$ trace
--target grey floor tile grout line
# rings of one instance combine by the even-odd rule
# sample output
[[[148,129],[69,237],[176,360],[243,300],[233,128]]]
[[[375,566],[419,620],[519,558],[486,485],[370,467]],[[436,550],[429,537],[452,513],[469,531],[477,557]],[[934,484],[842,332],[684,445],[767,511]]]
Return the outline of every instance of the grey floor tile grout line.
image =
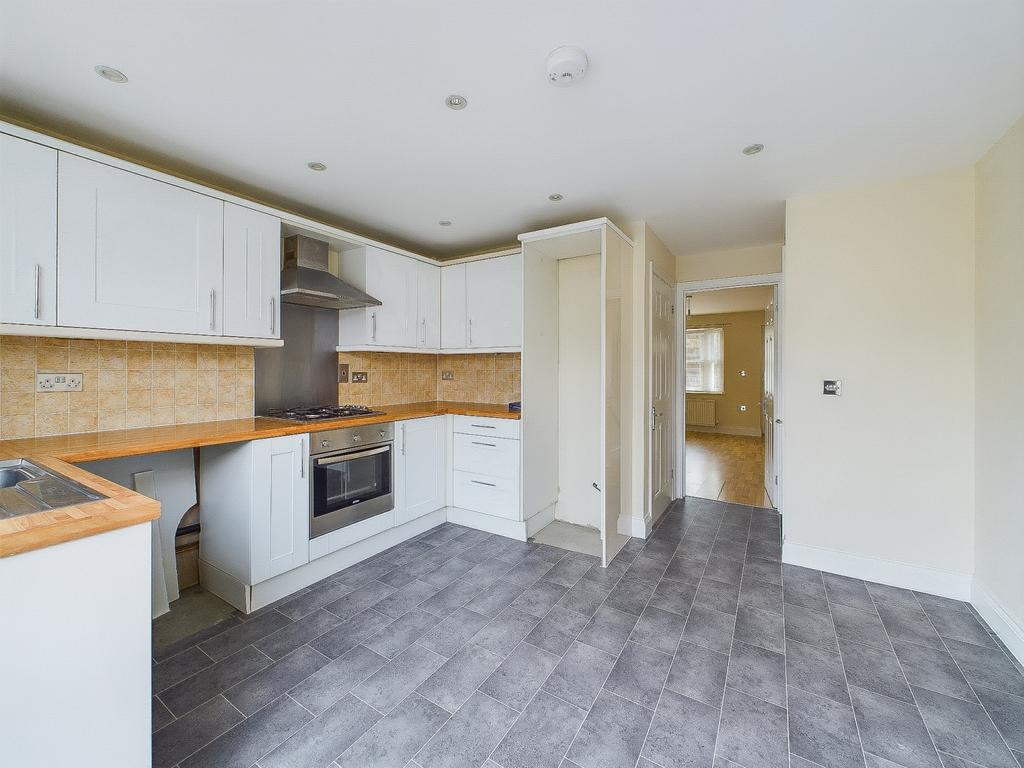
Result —
[[[821,580],[830,619],[832,625],[833,633],[836,638],[836,644],[844,679],[846,686],[847,697],[849,701],[851,710],[854,716],[854,722],[858,737],[858,742],[861,748],[862,758],[865,751],[863,740],[860,729],[860,724],[857,719],[851,692],[850,691],[850,685],[844,659],[839,641],[839,634],[835,624],[834,617],[832,610],[832,603],[829,596],[827,587],[824,582],[823,572],[818,571]],[[787,724],[789,718],[788,695],[787,696]],[[782,578],[784,585],[785,581],[784,568]],[[892,648],[892,643],[890,638],[889,643]],[[877,607],[875,607],[875,612],[877,615]],[[864,587],[867,592],[866,584]],[[894,656],[895,651],[893,647]],[[870,598],[869,590],[868,594]],[[879,616],[880,624],[881,620]]]
[[[888,629],[883,620],[881,623],[899,667],[902,675],[912,698],[919,717],[920,717],[930,741],[935,751],[935,755],[940,765],[943,764],[933,736],[931,730],[924,719],[923,714],[915,694],[904,669],[903,665],[895,651],[895,647]],[[869,599],[871,600],[876,612],[878,612],[877,606],[874,595],[868,590]],[[915,601],[927,617],[926,611],[924,612],[916,595],[914,595]]]
[[[922,610],[931,627],[942,644],[944,650],[950,657],[960,673],[963,677],[971,691],[974,694],[978,704],[980,705],[982,710],[988,718],[995,732],[1001,739],[1012,759],[1016,760],[1009,745],[1001,731],[996,725],[994,720],[989,712],[987,707],[984,701],[981,697],[977,696],[977,692],[973,684],[964,672],[959,663],[949,650],[948,646],[946,644],[946,639],[939,633],[927,611],[925,611],[922,604]],[[914,592],[915,598],[920,605],[920,600]],[[913,696],[913,689],[910,690]]]
[[[281,695],[290,699],[307,712],[315,719],[318,716],[306,707],[300,702],[292,696],[291,697],[290,691],[285,693]],[[293,688],[289,690],[294,690],[294,686]],[[274,701],[278,701],[275,698]]]
[[[728,687],[728,676],[732,658],[732,650],[735,643],[735,622],[733,628],[733,634],[730,640],[729,652],[727,658],[726,665],[725,680],[723,686],[722,700],[719,706],[719,721],[716,729],[715,744],[713,755],[713,762],[718,760],[718,750],[720,741],[721,727],[724,716],[724,703],[725,691]],[[714,540],[712,542],[712,547],[709,551],[708,557],[705,561],[705,565],[702,571],[701,577],[698,581],[697,590],[699,592],[700,581],[702,583],[710,558],[710,554],[713,550],[715,543],[721,530],[722,520],[720,520],[716,532]],[[741,567],[740,580],[742,586],[743,572],[746,568],[746,549],[745,547],[743,563]],[[788,746],[789,733],[788,724],[788,705],[787,708],[787,756],[789,751]],[[745,542],[749,543],[749,522]],[[781,578],[781,563],[780,565],[780,580]],[[737,617],[738,615],[738,604],[737,606]],[[689,621],[689,615],[686,620]],[[689,526],[684,531],[684,537],[686,530]],[[697,594],[695,591],[695,599]],[[724,520],[724,513],[722,518]]]

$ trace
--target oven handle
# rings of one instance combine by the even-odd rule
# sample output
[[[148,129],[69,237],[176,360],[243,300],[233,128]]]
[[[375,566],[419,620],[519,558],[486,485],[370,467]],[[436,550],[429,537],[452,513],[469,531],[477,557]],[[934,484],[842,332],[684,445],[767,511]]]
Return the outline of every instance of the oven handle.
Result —
[[[365,457],[382,454],[391,450],[391,446],[387,445],[369,450],[345,453],[329,458],[320,458],[316,459],[316,466],[325,466]]]

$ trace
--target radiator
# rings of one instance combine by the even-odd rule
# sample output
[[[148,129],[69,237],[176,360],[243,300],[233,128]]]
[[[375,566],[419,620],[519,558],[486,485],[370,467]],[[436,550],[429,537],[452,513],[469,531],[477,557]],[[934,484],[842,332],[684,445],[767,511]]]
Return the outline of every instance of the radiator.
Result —
[[[705,399],[698,399],[686,398],[686,426],[698,426],[713,427],[717,425],[716,412],[716,401]]]

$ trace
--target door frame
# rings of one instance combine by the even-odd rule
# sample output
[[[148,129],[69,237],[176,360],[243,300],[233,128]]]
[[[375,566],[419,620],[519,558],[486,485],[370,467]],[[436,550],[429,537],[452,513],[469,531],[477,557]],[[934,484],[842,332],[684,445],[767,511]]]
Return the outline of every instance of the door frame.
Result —
[[[785,327],[784,320],[785,303],[784,294],[784,277],[782,272],[755,275],[680,282],[675,285],[676,319],[675,323],[676,343],[676,391],[673,398],[675,415],[673,432],[674,446],[678,447],[675,453],[675,469],[674,498],[681,499],[686,496],[685,470],[685,371],[686,294],[740,287],[776,285],[776,357],[775,406],[776,428],[773,444],[775,468],[779,480],[774,501],[779,512],[783,511],[784,497],[783,451],[785,419],[784,360]]]
[[[679,381],[677,361],[678,333],[676,316],[677,296],[677,287],[654,271],[652,263],[648,263],[647,276],[650,293],[647,304],[646,331],[649,342],[647,368],[651,373],[647,378],[646,408],[643,420],[648,459],[646,463],[646,481],[647,497],[645,501],[646,514],[649,518],[649,528],[661,517],[655,517],[653,507],[655,490],[653,486],[654,466],[654,433],[651,427],[650,412],[653,406],[654,316],[654,306],[655,280],[660,280],[669,290],[672,296],[672,331],[673,337],[670,341],[672,357],[671,380],[669,386],[672,394],[668,398],[669,413],[666,426],[669,433],[670,470],[672,475],[669,485],[669,505],[675,498],[681,498],[676,492],[676,471],[677,458],[675,426],[677,406],[675,394]]]

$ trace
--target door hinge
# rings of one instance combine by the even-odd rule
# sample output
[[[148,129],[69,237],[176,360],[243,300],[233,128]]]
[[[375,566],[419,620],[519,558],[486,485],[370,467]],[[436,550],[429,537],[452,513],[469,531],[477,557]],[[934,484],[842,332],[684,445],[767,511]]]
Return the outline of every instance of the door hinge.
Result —
[[[777,485],[778,485],[778,477],[779,476],[775,475],[774,480],[774,484]]]
[[[670,478],[673,478],[674,480],[674,468],[672,469],[670,469]]]
[[[674,302],[671,306],[671,314],[674,315],[675,313],[675,307]]]

